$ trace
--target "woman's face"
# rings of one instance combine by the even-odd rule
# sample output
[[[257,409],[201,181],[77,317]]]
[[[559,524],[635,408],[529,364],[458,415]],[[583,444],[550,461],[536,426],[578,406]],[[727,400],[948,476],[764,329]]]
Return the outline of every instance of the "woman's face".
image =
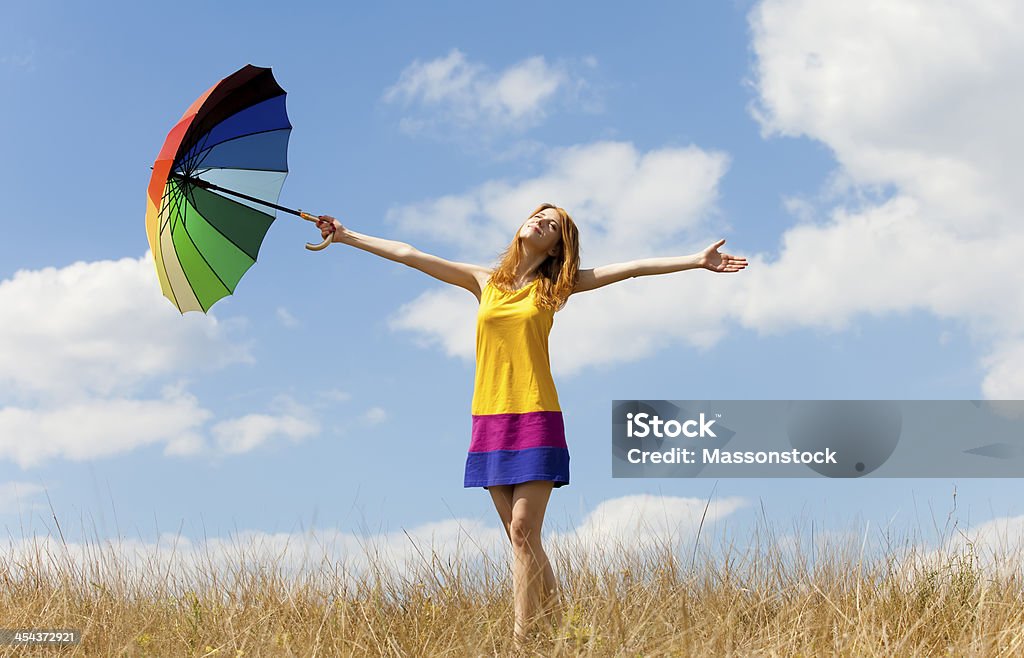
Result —
[[[552,208],[545,208],[537,213],[522,226],[519,233],[520,237],[532,245],[536,251],[551,254],[552,250],[557,253],[556,247],[560,244],[561,239],[562,221],[556,209]]]

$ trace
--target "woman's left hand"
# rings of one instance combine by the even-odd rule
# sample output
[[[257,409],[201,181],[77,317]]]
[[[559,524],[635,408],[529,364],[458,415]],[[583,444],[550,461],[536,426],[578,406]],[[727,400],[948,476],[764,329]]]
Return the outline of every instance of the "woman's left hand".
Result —
[[[717,252],[717,250],[727,241],[722,239],[711,245],[702,252],[699,261],[699,265],[704,268],[716,272],[735,272],[746,268],[747,262],[745,258]]]

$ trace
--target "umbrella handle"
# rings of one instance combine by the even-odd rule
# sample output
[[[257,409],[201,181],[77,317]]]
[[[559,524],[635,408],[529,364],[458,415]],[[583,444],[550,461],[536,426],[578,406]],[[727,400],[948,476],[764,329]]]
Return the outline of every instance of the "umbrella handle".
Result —
[[[330,245],[333,240],[333,232],[325,238],[323,242],[318,245],[310,243],[306,243],[305,248],[312,251],[320,251]],[[307,221],[316,222],[320,218],[301,211],[299,211],[299,216]]]

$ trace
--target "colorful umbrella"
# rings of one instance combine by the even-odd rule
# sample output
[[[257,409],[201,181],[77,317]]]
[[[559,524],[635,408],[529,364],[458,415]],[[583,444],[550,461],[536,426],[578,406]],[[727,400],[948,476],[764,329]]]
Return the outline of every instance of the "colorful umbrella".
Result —
[[[155,162],[148,190],[146,228],[162,291],[180,311],[207,311],[218,300],[233,293],[241,277],[255,262],[264,237],[278,209],[315,222],[317,217],[275,204],[287,174],[287,150],[291,129],[285,106],[286,92],[278,85],[270,69],[248,65],[214,85],[190,106],[168,135]],[[317,251],[331,242],[330,235],[322,244],[306,246]]]

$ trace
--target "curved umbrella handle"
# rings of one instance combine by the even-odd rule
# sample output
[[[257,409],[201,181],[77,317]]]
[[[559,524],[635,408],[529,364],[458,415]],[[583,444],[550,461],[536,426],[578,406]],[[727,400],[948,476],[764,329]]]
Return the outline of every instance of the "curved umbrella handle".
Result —
[[[332,243],[334,237],[333,232],[326,237],[322,243],[318,244],[306,243],[305,248],[312,251],[319,251],[324,249]],[[302,218],[315,223],[319,218],[304,212],[300,210],[298,215]]]
[[[317,245],[310,243],[306,243],[305,247],[309,250],[316,251],[322,250],[327,247],[332,243],[333,239],[333,232],[321,243]]]

